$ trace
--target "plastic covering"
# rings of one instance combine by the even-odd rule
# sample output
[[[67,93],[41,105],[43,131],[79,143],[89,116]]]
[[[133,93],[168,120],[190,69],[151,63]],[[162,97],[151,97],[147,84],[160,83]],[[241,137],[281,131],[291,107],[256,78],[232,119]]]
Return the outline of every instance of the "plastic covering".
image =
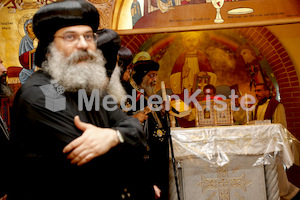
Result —
[[[229,163],[231,158],[234,156],[248,155],[256,158],[248,164],[253,166],[268,165],[280,159],[285,164],[287,168],[291,167],[295,161],[299,166],[299,141],[285,128],[280,124],[268,124],[266,125],[254,125],[232,126],[222,126],[198,128],[172,128],[171,133],[173,144],[175,159],[179,160],[185,158],[191,159],[195,156],[203,160],[208,162],[211,167],[221,167]],[[294,157],[295,154],[296,160]]]

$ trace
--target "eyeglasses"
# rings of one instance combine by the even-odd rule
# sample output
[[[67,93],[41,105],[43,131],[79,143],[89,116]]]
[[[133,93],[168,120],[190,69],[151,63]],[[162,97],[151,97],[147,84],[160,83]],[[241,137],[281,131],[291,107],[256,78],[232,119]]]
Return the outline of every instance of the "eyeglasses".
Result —
[[[125,71],[128,71],[130,73],[134,70],[131,68],[129,68]]]
[[[53,36],[55,37],[62,38],[65,42],[69,43],[78,42],[81,36],[83,36],[83,37],[87,43],[91,43],[96,41],[97,39],[97,35],[95,33],[89,32],[91,33],[86,33],[82,35],[80,35],[76,33],[66,33],[61,36]]]
[[[157,77],[157,74],[146,74],[151,78]]]

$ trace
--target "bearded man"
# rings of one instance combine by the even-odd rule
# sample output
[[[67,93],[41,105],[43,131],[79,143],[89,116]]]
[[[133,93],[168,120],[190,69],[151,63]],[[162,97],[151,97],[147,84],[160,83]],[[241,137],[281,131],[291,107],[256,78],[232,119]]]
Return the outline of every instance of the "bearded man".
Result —
[[[256,104],[256,108],[251,112],[249,116],[250,120],[271,120],[272,123],[277,123],[281,124],[285,127],[287,127],[287,124],[285,110],[283,104],[279,102],[273,97],[271,96],[270,89],[266,83],[258,83],[255,87],[255,91],[256,97],[258,101]],[[300,198],[299,188],[294,185],[289,181],[285,170],[282,164],[278,164],[277,167],[279,192],[281,199],[288,200],[295,200]],[[247,113],[243,109],[239,109],[239,111],[234,111],[234,119],[241,124],[245,124],[247,119]],[[237,107],[239,104],[237,101]]]
[[[148,147],[148,151],[145,157],[145,160],[148,168],[146,173],[150,176],[144,178],[149,179],[153,186],[156,197],[162,200],[168,200],[169,190],[169,155],[168,136],[166,132],[167,128],[167,121],[162,110],[162,104],[154,95],[156,94],[155,87],[157,83],[157,75],[159,68],[159,63],[151,60],[143,60],[135,63],[134,68],[134,73],[130,81],[132,93],[127,103],[130,105],[130,110],[126,113],[138,119],[143,125],[147,140]]]
[[[9,97],[13,95],[13,91],[12,90],[8,85],[6,80],[7,76],[7,68],[3,65],[3,61],[1,57],[0,58],[0,95],[4,97]]]
[[[10,176],[11,183],[8,192],[8,199],[29,199],[33,200],[58,199],[121,199],[126,197],[136,199],[150,199],[146,196],[142,197],[132,192],[132,188],[123,188],[120,182],[126,172],[122,167],[127,159],[139,155],[131,152],[144,152],[146,148],[146,143],[141,126],[137,120],[124,114],[112,100],[105,95],[107,89],[109,80],[105,66],[105,59],[102,54],[101,50],[97,50],[95,33],[99,25],[99,15],[97,10],[92,4],[82,1],[60,1],[46,5],[39,9],[33,19],[33,30],[39,41],[35,57],[36,65],[42,67],[19,89],[14,102],[13,119],[11,139],[12,143],[12,164]],[[78,106],[84,101],[87,105],[87,98],[91,98],[88,104],[95,103],[91,106]],[[143,182],[139,189],[143,195]],[[99,99],[95,95],[99,93]]]

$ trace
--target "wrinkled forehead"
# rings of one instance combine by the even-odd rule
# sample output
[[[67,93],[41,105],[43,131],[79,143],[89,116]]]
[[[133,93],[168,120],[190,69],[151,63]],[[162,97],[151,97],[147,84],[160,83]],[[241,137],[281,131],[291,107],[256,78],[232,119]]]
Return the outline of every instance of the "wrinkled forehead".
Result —
[[[58,35],[66,33],[72,33],[83,34],[89,32],[93,32],[92,28],[90,26],[86,25],[73,25],[75,26],[70,26],[64,27],[56,31],[57,32],[53,35]]]
[[[153,81],[156,76],[157,78],[157,71],[149,71],[143,78],[143,80],[149,81],[152,80]]]

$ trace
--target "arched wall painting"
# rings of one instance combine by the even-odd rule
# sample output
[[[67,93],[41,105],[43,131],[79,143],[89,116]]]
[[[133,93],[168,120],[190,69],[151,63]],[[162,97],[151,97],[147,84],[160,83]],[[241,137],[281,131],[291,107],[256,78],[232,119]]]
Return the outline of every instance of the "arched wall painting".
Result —
[[[174,33],[167,33],[146,35],[145,39],[136,49],[132,49],[136,56],[133,60],[137,60],[141,53],[138,52],[146,52],[150,54],[152,60],[158,61],[160,65],[158,73],[158,81],[164,81],[167,88],[172,90],[172,92],[179,95],[183,94],[182,88],[189,89],[192,94],[198,88],[203,89],[205,84],[210,83],[216,86],[228,98],[229,93],[229,88],[233,89],[237,89],[243,94],[247,93],[254,95],[254,86],[258,83],[265,82],[277,90],[276,95],[279,98],[278,86],[277,81],[268,62],[256,46],[234,29],[229,29],[225,30],[205,31],[198,31]],[[122,37],[123,41],[132,41],[125,45],[133,47],[138,38],[143,36],[132,35]],[[209,80],[200,80],[193,78],[200,72],[208,72],[207,76]],[[157,90],[161,89],[159,83]],[[197,42],[198,38],[200,42]],[[197,51],[192,50],[197,49]]]
[[[254,95],[254,91],[250,89],[250,83],[251,77],[247,70],[249,69],[241,57],[236,54],[238,46],[245,44],[250,45],[255,51],[256,58],[260,65],[265,71],[268,77],[276,89],[276,93],[277,97],[285,106],[288,124],[288,130],[298,137],[299,127],[298,123],[300,119],[300,110],[299,97],[300,93],[299,80],[295,69],[293,63],[285,49],[278,39],[265,27],[251,27],[249,28],[227,29],[215,31],[195,31],[201,35],[202,42],[199,48],[207,57],[211,66],[217,76],[216,86],[225,85],[231,86],[237,83],[242,94],[249,93]],[[165,81],[167,88],[171,88],[170,81],[170,76],[175,62],[178,55],[184,51],[182,44],[182,37],[187,32],[180,32],[176,33],[149,34],[129,35],[122,36],[122,44],[127,47],[136,55],[143,50],[150,53],[152,58],[160,63],[161,67],[158,74],[158,81]],[[159,83],[157,90],[160,90]]]

